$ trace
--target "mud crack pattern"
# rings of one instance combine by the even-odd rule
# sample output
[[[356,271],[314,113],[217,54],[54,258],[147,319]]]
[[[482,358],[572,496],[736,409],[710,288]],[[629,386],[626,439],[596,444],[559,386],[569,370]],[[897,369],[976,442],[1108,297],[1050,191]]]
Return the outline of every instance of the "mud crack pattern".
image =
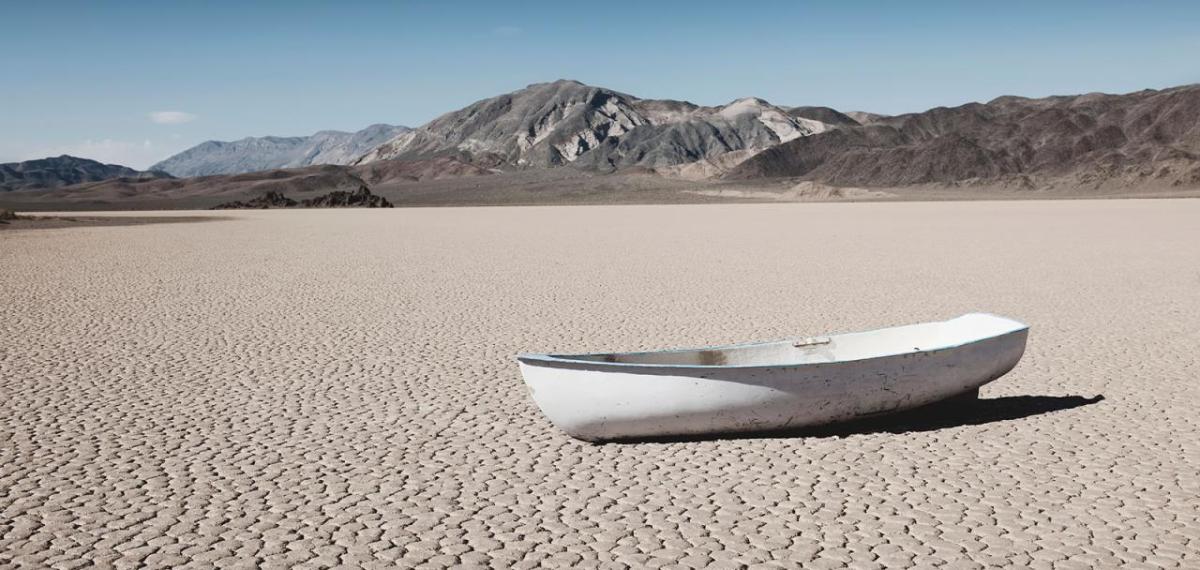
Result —
[[[640,567],[981,568],[1200,567],[1200,224],[1200,201],[1123,201],[516,208],[245,212],[217,222],[4,232],[0,246],[0,566],[11,567]],[[1029,351],[1015,371],[982,391],[984,400],[1051,403],[1034,410],[942,425],[831,435],[599,446],[574,441],[552,428],[527,397],[512,356],[519,351],[634,350],[813,335],[945,318],[977,309],[1010,315],[1032,324]],[[1089,405],[1054,406],[1069,396],[1105,396]]]

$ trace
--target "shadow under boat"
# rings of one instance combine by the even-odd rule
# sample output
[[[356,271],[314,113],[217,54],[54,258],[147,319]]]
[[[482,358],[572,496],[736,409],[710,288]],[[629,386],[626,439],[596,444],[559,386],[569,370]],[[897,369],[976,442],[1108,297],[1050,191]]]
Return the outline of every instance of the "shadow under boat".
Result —
[[[815,437],[834,437],[880,433],[898,434],[931,431],[952,427],[978,425],[1001,421],[1012,420],[1094,404],[1104,400],[1103,394],[1090,397],[1073,396],[1011,396],[983,399],[973,397],[953,399],[902,412],[826,426],[781,430],[713,435],[662,436],[658,437],[612,440],[607,443],[684,442],[719,440]]]

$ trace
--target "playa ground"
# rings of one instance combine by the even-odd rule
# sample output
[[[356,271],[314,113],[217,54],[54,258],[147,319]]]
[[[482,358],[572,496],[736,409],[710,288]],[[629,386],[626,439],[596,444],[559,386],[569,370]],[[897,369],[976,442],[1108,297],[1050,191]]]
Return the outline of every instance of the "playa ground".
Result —
[[[1200,201],[1189,200],[544,207],[222,212],[212,222],[24,229],[0,232],[0,566],[240,566],[539,566],[1022,567],[1200,567]],[[1031,324],[1027,355],[1013,372],[982,389],[982,401],[963,409],[832,431],[709,441],[592,445],[569,439],[546,421],[526,394],[512,355],[522,351],[636,350],[816,335],[953,317],[986,310]]]

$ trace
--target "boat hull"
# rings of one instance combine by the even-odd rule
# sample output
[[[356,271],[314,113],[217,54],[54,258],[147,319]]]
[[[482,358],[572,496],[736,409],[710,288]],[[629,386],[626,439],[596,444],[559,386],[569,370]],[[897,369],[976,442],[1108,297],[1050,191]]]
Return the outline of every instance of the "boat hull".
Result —
[[[540,409],[556,426],[575,438],[593,441],[770,431],[818,426],[908,410],[974,392],[1013,369],[1025,351],[1027,328],[952,347],[848,361],[774,366],[719,367],[637,366],[614,367],[603,362],[560,362],[520,358],[521,374]]]

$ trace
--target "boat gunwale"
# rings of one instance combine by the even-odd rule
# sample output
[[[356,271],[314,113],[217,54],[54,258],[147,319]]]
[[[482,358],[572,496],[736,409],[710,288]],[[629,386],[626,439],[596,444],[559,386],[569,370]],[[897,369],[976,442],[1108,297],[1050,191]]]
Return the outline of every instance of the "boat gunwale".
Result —
[[[766,364],[733,365],[636,363],[624,362],[612,362],[582,359],[581,357],[604,355],[637,355],[678,353],[723,350],[795,342],[795,338],[766,341],[759,341],[692,348],[679,348],[659,350],[624,352],[603,352],[566,354],[519,353],[515,358],[521,363],[533,365],[544,364],[565,368],[569,365],[589,365],[604,368],[645,369],[720,370],[767,369],[830,365],[858,362],[915,354],[932,353],[955,349],[1029,330],[1030,326],[1023,322],[991,313],[973,312],[949,319],[878,328],[865,331],[840,332],[820,336],[835,337],[854,334],[864,334],[907,326],[944,323],[975,315],[991,317],[1014,323],[1018,326],[1000,333],[978,337],[954,344],[919,350],[913,350],[823,362],[782,362]]]

